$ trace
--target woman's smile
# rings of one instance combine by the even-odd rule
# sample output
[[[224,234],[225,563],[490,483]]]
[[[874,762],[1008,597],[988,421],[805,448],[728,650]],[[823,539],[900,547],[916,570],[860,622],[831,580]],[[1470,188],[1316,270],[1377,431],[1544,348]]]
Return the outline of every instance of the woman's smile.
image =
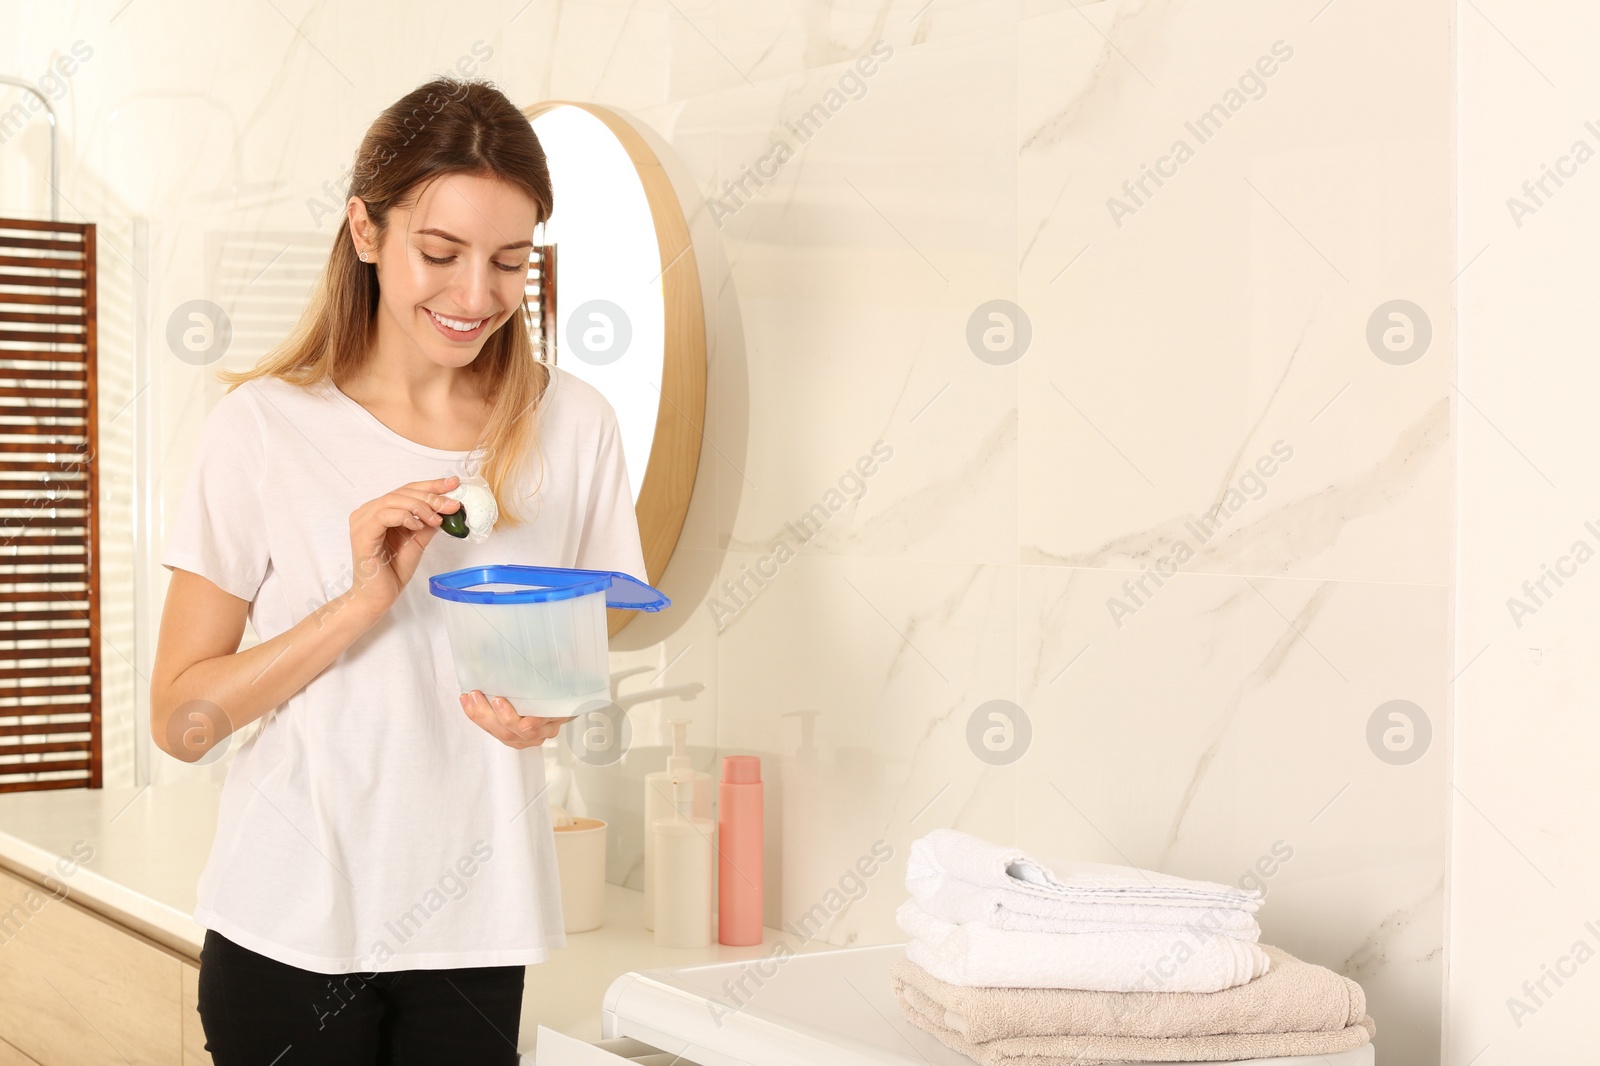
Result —
[[[437,331],[448,340],[457,343],[465,343],[475,340],[481,336],[488,324],[493,320],[493,316],[486,318],[466,319],[443,316],[425,306],[424,310]]]

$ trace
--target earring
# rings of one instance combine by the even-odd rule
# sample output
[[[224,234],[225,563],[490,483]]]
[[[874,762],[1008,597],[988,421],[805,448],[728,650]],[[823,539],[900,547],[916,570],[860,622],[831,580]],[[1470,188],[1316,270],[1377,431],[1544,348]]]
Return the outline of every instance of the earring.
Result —
[[[359,259],[364,262],[367,260],[367,253],[363,252],[359,252],[358,255]]]

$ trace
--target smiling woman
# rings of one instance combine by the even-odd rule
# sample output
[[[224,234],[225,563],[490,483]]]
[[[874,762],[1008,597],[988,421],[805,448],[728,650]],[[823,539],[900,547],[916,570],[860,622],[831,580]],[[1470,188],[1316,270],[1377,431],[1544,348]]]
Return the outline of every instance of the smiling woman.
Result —
[[[524,969],[566,943],[541,746],[569,719],[519,716],[505,700],[459,689],[447,631],[426,578],[462,568],[513,563],[646,574],[617,414],[594,385],[534,357],[524,296],[534,229],[550,217],[553,194],[543,151],[525,116],[491,85],[440,79],[409,94],[380,115],[363,141],[341,227],[318,287],[293,336],[249,373],[223,375],[233,386],[212,411],[161,561],[173,571],[151,676],[151,732],[165,752],[190,762],[215,754],[232,732],[258,719],[262,726],[232,757],[193,918],[206,928],[197,1004],[215,1066],[270,1060],[292,1046],[283,1063],[387,1063],[396,1044],[421,1061],[515,1062]],[[475,841],[495,854],[473,880],[474,905],[442,909],[397,942],[389,927]],[[319,1018],[307,1009],[339,977],[353,997]],[[247,611],[261,642],[238,651]]]
[[[534,229],[552,216],[553,190],[544,150],[518,111],[499,91],[483,83],[438,78],[400,99],[373,122],[356,153],[344,217],[321,281],[293,336],[262,364],[245,373],[219,373],[232,386],[267,374],[307,387],[328,380],[400,435],[455,450],[486,449],[482,474],[501,500],[503,520],[514,525],[523,518],[511,489],[539,446],[533,413],[549,381],[548,369],[535,358],[527,326],[524,292]],[[511,133],[514,113],[522,131]]]
[[[397,203],[381,226],[364,200],[352,196],[346,223],[360,262],[369,264],[379,283],[373,348],[364,366],[336,379],[339,387],[402,435],[467,450],[482,441],[494,411],[488,397],[499,393],[483,372],[468,377],[453,373],[456,367],[476,368],[485,338],[510,322],[533,358],[526,334],[524,296],[532,231],[539,220],[534,202],[519,188],[494,176],[451,172],[422,181],[412,203]],[[507,469],[498,488],[503,490],[515,472]],[[424,364],[410,358],[417,351],[430,355]]]

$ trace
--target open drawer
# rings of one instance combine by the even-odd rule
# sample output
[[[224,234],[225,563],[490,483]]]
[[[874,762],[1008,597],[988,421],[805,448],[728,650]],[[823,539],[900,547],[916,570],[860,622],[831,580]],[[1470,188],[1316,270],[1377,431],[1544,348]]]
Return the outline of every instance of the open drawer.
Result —
[[[633,1038],[623,1037],[607,1039],[591,1044],[540,1025],[537,1032],[534,1066],[617,1066],[626,1062],[642,1066],[699,1066],[680,1055],[672,1054]]]

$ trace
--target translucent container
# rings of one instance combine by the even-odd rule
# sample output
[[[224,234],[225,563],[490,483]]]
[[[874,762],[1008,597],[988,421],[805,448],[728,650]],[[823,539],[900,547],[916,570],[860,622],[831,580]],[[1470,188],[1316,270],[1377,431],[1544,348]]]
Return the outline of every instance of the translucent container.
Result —
[[[657,612],[671,604],[657,589],[621,572],[512,565],[467,567],[429,578],[429,589],[442,606],[461,692],[480,690],[488,697],[501,696],[522,716],[565,717],[574,715],[587,705],[610,703],[606,607]]]

